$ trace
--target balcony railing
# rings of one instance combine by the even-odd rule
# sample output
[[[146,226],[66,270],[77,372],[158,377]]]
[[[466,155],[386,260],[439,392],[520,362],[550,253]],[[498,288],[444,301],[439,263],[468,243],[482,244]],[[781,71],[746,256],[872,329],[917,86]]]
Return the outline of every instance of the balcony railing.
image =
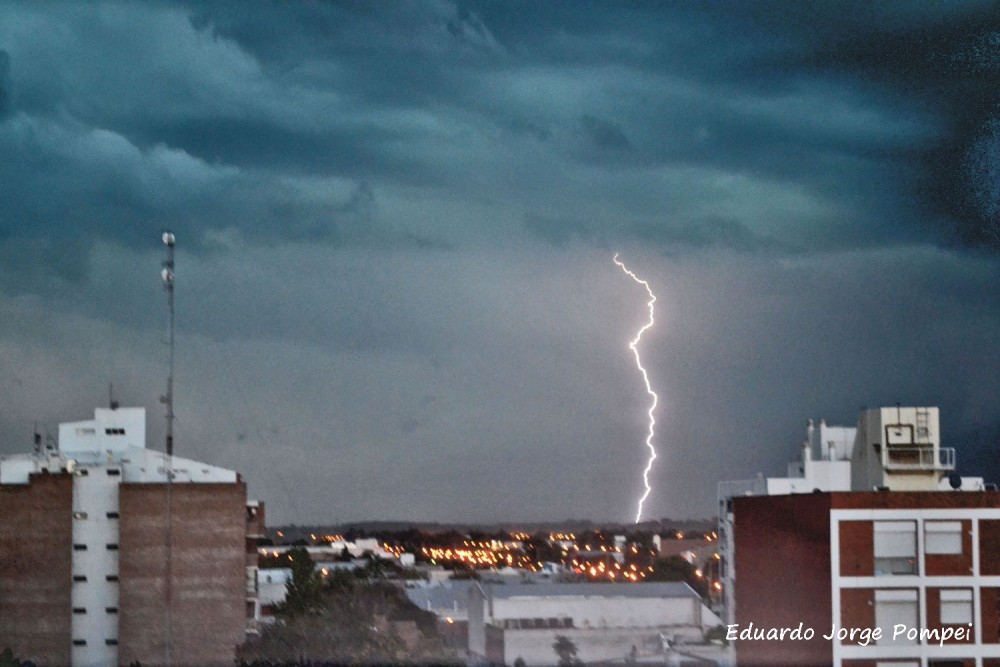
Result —
[[[955,448],[948,447],[918,446],[902,447],[889,445],[886,449],[885,467],[889,470],[913,470],[917,471],[924,470],[931,471],[955,470]]]

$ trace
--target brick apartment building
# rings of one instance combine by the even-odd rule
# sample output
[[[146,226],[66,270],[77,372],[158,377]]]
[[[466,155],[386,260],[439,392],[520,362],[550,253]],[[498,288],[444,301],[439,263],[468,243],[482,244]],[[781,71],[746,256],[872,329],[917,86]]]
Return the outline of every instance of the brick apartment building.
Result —
[[[937,410],[933,408],[884,408],[863,412],[849,453],[850,473],[846,489],[842,476],[833,480],[836,489],[790,489],[787,480],[771,480],[724,499],[725,561],[730,606],[725,610],[734,635],[738,667],[1000,667],[1000,495],[976,478],[945,478],[954,467],[954,451],[939,447]],[[835,461],[844,461],[843,448]]]
[[[37,442],[34,453],[0,458],[0,648],[10,647],[17,656],[40,665],[131,665],[232,665],[235,646],[242,642],[256,607],[255,580],[256,540],[263,535],[264,507],[247,499],[245,482],[233,471],[145,449],[145,412],[142,408],[97,409],[94,420],[60,424],[58,446]]]

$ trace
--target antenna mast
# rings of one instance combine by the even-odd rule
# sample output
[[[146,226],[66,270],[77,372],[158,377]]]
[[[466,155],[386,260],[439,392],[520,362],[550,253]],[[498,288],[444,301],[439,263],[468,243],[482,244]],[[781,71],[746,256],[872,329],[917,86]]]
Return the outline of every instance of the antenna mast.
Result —
[[[169,314],[169,371],[167,381],[167,390],[165,398],[167,427],[166,432],[166,456],[173,456],[173,424],[174,420],[173,403],[174,346],[174,257],[175,235],[169,231],[165,231],[162,236],[162,240],[167,249],[167,257],[163,264],[161,275],[167,295]]]

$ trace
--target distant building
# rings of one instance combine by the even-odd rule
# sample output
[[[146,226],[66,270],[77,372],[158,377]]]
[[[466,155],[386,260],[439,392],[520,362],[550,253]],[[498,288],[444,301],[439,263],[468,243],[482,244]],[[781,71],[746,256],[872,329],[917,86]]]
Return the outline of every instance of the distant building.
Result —
[[[145,448],[145,411],[141,408],[97,409],[93,420],[59,424],[58,446],[37,442],[34,453],[0,458],[0,642],[24,659],[43,665],[103,666],[112,665],[230,665],[256,608],[256,540],[264,535],[264,506],[247,500],[246,485],[236,472]]]
[[[946,477],[955,467],[954,449],[940,447],[937,408],[881,408],[862,412],[851,448],[849,488],[839,476],[833,489],[819,487],[808,493],[771,494],[771,484],[724,498],[725,519],[719,522],[728,543],[724,562],[728,599],[726,615],[736,642],[738,667],[890,667],[1000,667],[1000,496],[977,478]],[[783,628],[812,634],[779,639],[765,633]],[[847,628],[847,636],[830,635],[832,629]]]
[[[683,582],[626,584],[602,583],[554,583],[485,585],[474,585],[469,588],[470,597],[468,611],[469,653],[494,663],[512,665],[519,657],[527,665],[551,665],[557,661],[553,646],[557,636],[565,636],[574,643],[583,662],[620,661],[630,656],[664,655],[667,645],[679,639],[702,640],[705,628],[717,626],[720,620],[706,608],[697,593]]]

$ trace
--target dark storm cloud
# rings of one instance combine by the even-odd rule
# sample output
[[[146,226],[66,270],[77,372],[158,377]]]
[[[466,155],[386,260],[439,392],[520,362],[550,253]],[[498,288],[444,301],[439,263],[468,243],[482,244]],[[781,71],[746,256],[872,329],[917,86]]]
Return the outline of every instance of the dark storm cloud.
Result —
[[[109,131],[144,154],[164,146],[217,169],[239,169],[233,204],[255,200],[236,216],[221,216],[208,205],[191,229],[241,225],[257,236],[317,234],[316,213],[285,204],[275,176],[322,175],[367,183],[376,191],[395,186],[458,191],[473,200],[488,197],[472,174],[498,175],[521,166],[492,133],[496,127],[542,143],[531,151],[581,193],[594,189],[590,165],[615,170],[704,169],[702,180],[737,174],[775,189],[786,187],[814,200],[809,228],[798,228],[793,248],[836,242],[840,246],[928,240],[990,246],[996,228],[984,187],[994,138],[987,123],[996,104],[996,59],[989,59],[991,13],[973,5],[919,13],[904,5],[875,8],[863,2],[838,11],[829,6],[755,2],[731,8],[634,4],[612,12],[600,3],[568,9],[552,5],[416,2],[379,5],[328,3],[261,5],[252,12],[226,4],[60,7],[58,12],[16,4],[9,22],[56,28],[47,34],[76,34],[75,41],[28,42],[12,32],[12,98],[27,117]],[[99,180],[90,188],[82,181],[56,185],[93,215],[78,215],[78,227],[116,228],[121,215],[153,220],[158,213],[126,193],[121,201],[107,200]],[[739,226],[749,238],[773,238],[769,223],[749,212],[715,211],[702,216],[686,215],[689,192],[673,191],[666,202],[688,227],[726,218],[731,224],[706,223],[701,234],[721,233],[724,245]],[[16,217],[37,223],[59,217],[52,208],[26,198]],[[638,224],[640,237],[670,245],[675,235],[650,233]],[[444,241],[411,232],[403,234],[424,243]],[[181,184],[179,198],[200,200]],[[268,210],[279,210],[285,224],[276,224]],[[329,242],[342,242],[346,235],[330,232]],[[554,173],[548,173],[549,186],[561,188]]]
[[[993,3],[553,3],[426,0],[393,2],[203,3],[8,3],[0,8],[0,353],[7,365],[0,388],[0,431],[10,439],[37,419],[83,419],[112,376],[125,400],[156,407],[162,317],[159,230],[177,231],[183,413],[192,455],[243,470],[284,519],[341,515],[496,518],[612,514],[629,517],[640,462],[644,396],[623,342],[643,313],[643,296],[609,261],[620,250],[658,290],[662,327],[647,342],[654,380],[663,388],[663,462],[652,507],[665,513],[713,512],[715,479],[781,471],[808,416],[852,423],[858,406],[903,401],[941,405],[950,443],[982,453],[995,436],[998,275],[1000,23]]]

